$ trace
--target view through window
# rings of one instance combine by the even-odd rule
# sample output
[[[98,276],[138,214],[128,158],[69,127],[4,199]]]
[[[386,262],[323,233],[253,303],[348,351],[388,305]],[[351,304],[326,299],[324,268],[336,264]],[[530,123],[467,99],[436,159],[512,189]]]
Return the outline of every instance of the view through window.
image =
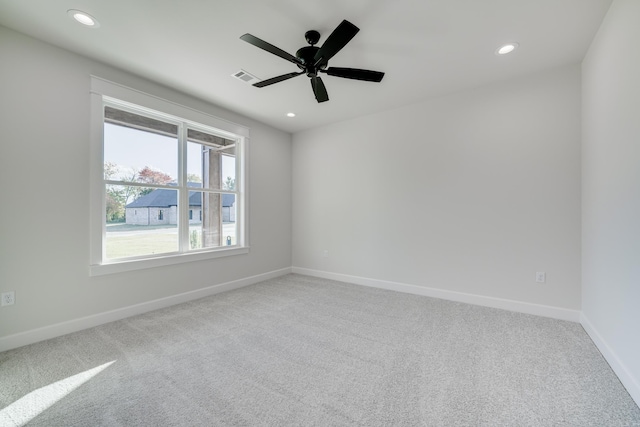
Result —
[[[222,249],[239,246],[239,223],[238,206],[242,195],[238,187],[241,138],[234,138],[216,129],[147,110],[104,102],[103,150],[104,220],[103,260],[136,259],[170,254]]]

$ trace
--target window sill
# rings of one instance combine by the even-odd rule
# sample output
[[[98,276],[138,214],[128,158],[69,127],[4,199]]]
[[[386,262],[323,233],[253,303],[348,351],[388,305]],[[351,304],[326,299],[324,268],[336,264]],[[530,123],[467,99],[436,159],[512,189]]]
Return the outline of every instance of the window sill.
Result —
[[[249,253],[249,247],[243,247],[228,249],[220,249],[212,251],[180,254],[174,254],[152,258],[109,262],[108,263],[92,265],[89,266],[89,276],[98,276],[151,268],[204,260],[244,254]]]

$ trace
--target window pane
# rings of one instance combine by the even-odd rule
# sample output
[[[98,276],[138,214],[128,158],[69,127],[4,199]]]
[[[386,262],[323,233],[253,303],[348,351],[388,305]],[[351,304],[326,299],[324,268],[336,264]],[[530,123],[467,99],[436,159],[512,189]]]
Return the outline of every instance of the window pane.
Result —
[[[178,251],[178,213],[177,209],[178,191],[169,189],[156,189],[143,187],[112,185],[106,185],[106,259],[112,259],[136,256],[158,254]]]
[[[222,220],[223,234],[223,245],[233,246],[237,244],[237,233],[236,210],[236,196],[233,194],[223,194]]]
[[[235,181],[235,142],[224,138],[191,129],[188,129],[187,164],[188,181],[190,186],[216,190],[223,189],[228,189]]]
[[[222,172],[222,189],[225,190],[236,191],[236,174],[235,151],[235,147],[232,148],[226,149],[221,152]]]
[[[105,179],[158,184],[166,184],[172,182],[176,182],[178,161],[177,154],[178,141],[177,136],[178,126],[109,107],[105,107],[104,142]]]
[[[189,198],[190,210],[192,210],[193,214],[189,221],[189,231],[190,249],[196,249],[217,247],[237,244],[236,217],[236,195],[224,193],[190,192]]]

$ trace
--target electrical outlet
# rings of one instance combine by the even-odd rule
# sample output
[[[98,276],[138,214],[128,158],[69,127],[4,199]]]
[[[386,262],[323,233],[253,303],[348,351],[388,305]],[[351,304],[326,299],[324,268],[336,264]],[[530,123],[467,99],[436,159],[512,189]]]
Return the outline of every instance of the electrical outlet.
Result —
[[[15,292],[13,291],[9,291],[11,292],[6,292],[1,294],[1,306],[7,306],[15,304]]]
[[[323,250],[322,255],[322,257],[328,258],[329,256],[329,251],[327,250]]]
[[[536,282],[539,283],[545,283],[546,281],[546,273],[544,272],[536,272]]]

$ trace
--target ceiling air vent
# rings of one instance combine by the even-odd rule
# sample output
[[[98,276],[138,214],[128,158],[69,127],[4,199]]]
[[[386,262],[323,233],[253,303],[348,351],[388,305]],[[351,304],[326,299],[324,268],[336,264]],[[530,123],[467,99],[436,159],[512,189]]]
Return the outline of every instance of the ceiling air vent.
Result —
[[[241,70],[231,75],[234,77],[246,83],[248,83],[252,84],[260,80],[255,76],[243,70]]]

